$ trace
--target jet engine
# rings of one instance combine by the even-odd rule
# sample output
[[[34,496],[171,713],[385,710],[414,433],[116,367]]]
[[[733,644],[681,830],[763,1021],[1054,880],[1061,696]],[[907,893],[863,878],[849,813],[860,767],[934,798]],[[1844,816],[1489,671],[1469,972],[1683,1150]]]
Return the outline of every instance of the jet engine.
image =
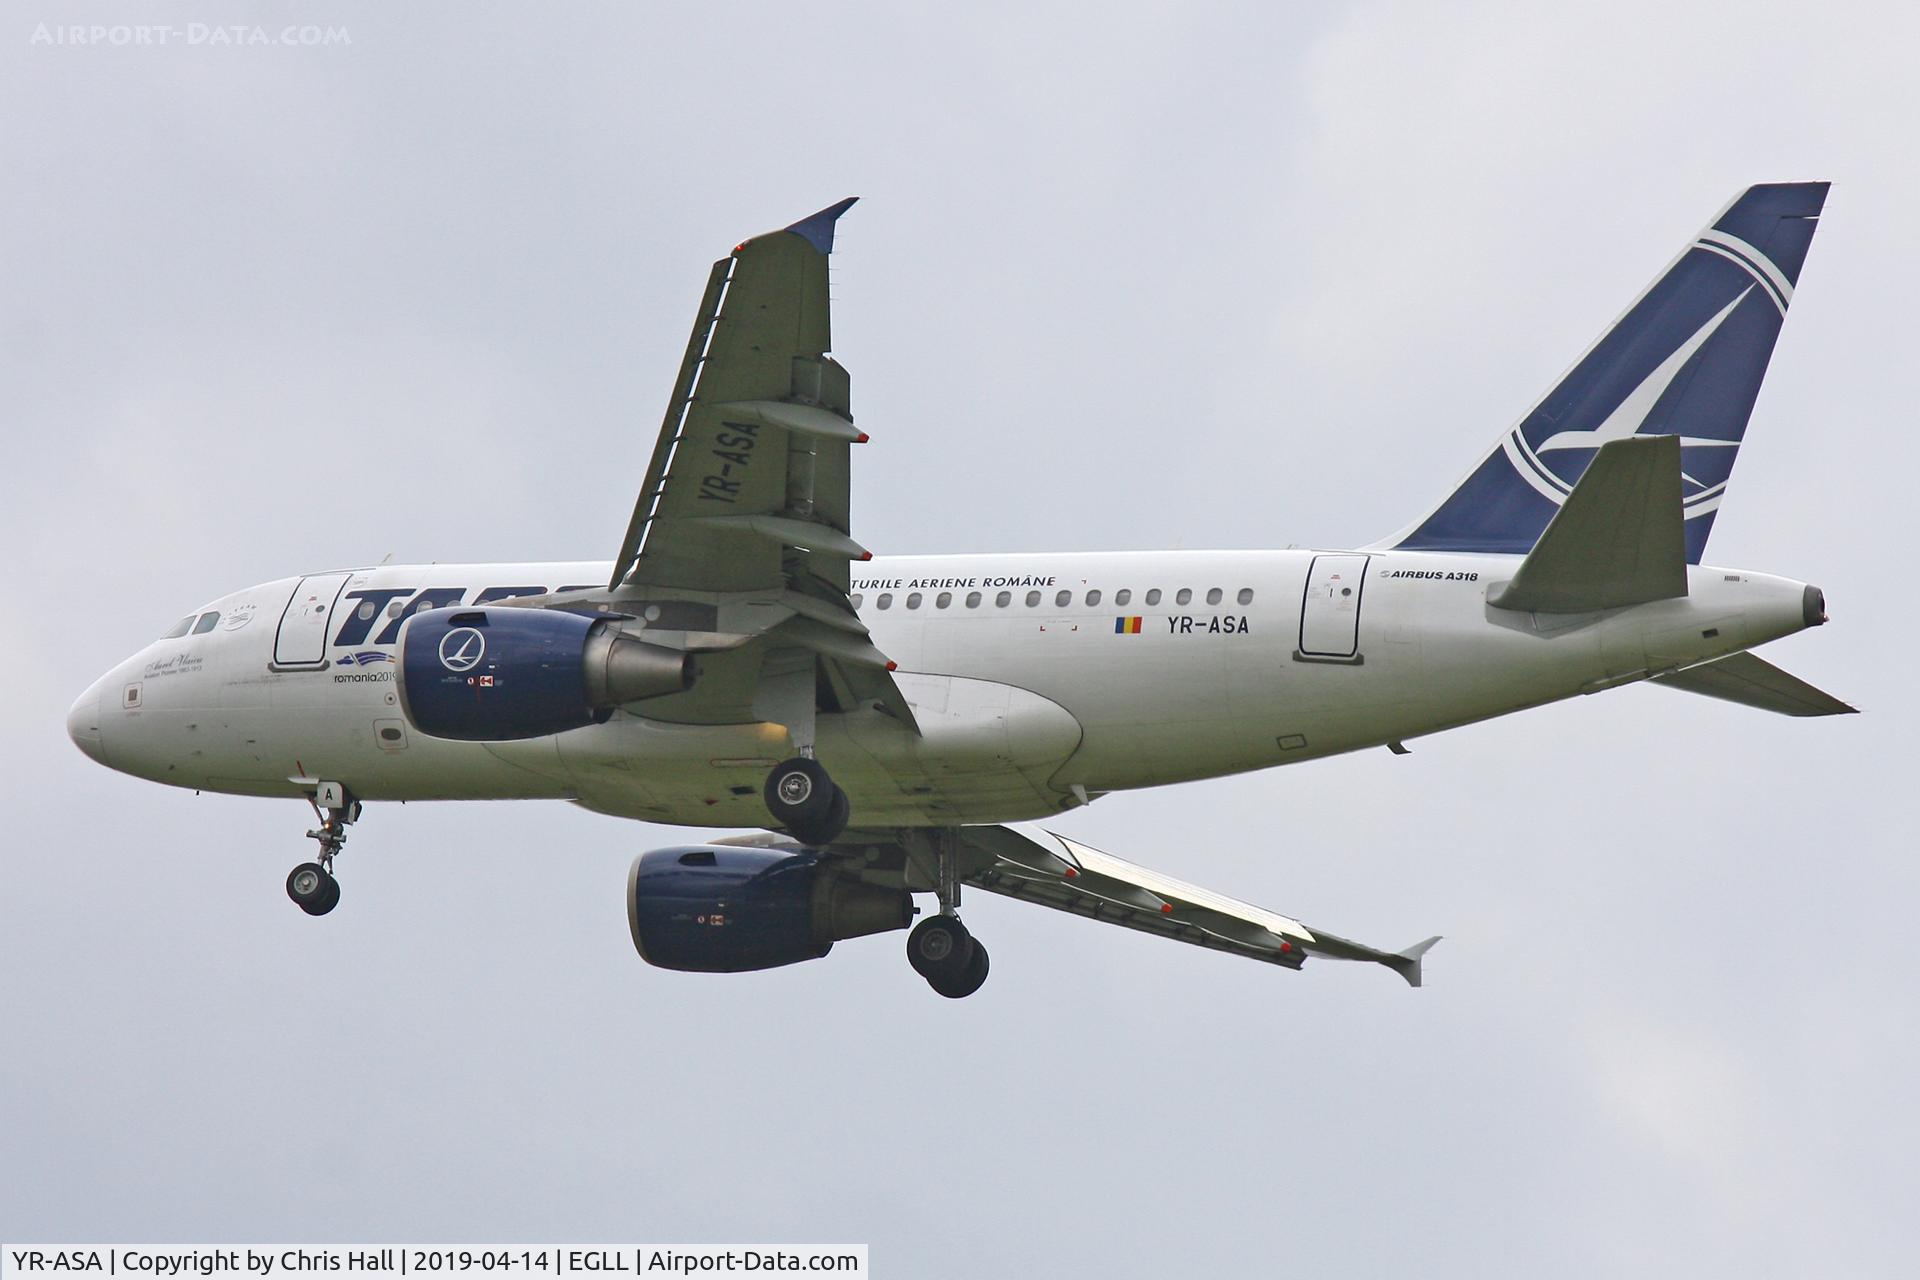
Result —
[[[907,891],[872,885],[826,868],[814,854],[790,850],[713,845],[659,849],[640,856],[630,870],[626,903],[633,942],[644,961],[663,968],[703,972],[735,972],[771,968],[824,957],[836,940],[906,928],[913,912]]]
[[[408,619],[401,633],[397,680],[401,705],[410,724],[429,737],[470,741],[504,741],[540,737],[602,721],[619,705],[682,691],[691,685],[695,671],[690,655],[623,635],[609,621],[560,610],[519,608],[425,610]]]

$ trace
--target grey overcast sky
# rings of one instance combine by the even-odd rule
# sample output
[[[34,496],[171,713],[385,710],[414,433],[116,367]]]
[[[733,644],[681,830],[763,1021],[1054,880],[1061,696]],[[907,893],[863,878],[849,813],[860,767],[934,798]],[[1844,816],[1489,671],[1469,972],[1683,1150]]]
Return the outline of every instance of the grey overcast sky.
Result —
[[[1915,1257],[1916,863],[1910,821],[1915,505],[1916,98],[1913,5],[1412,3],[1209,5],[72,3],[25,0],[0,20],[1,533],[10,552],[0,897],[0,1236],[13,1240],[870,1240],[878,1276],[1904,1275]],[[303,807],[166,790],[94,767],[64,738],[64,709],[89,680],[206,598],[278,575],[379,561],[609,557],[625,525],[708,265],[738,240],[857,193],[835,256],[836,338],[871,445],[858,455],[855,533],[880,551],[1352,546],[1392,531],[1441,493],[1736,189],[1756,180],[1835,182],[1709,556],[1822,584],[1835,621],[1766,652],[1867,714],[1809,723],[1642,687],[1299,769],[1109,798],[1054,825],[1076,838],[1357,937],[1399,945],[1442,931],[1421,992],[1357,965],[1287,973],[975,894],[968,919],[993,946],[994,978],[973,1000],[940,1001],[906,968],[897,935],[842,944],[827,961],[738,978],[669,975],[637,960],[620,905],[628,860],[686,836],[544,803],[374,808],[346,851],[342,909],[314,922],[287,903],[280,882],[309,851]],[[341,27],[347,45],[255,48],[190,41],[192,24]],[[36,42],[38,27],[147,21],[181,29],[167,47]]]

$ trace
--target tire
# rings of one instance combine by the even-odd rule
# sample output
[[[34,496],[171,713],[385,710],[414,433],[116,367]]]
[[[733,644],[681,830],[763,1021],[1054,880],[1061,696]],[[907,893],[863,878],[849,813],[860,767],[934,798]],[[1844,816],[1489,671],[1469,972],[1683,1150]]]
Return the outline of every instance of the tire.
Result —
[[[815,760],[797,757],[784,762],[771,771],[763,788],[763,798],[768,810],[780,825],[792,831],[799,827],[818,828],[830,815],[836,788],[824,768]]]
[[[305,912],[314,916],[324,915],[337,905],[341,890],[336,879],[320,864],[311,862],[298,865],[287,877],[286,890],[289,898]]]
[[[845,793],[836,785],[833,789],[831,805],[826,816],[816,823],[802,823],[789,827],[789,832],[804,844],[815,846],[824,846],[829,844],[845,830],[850,816],[850,805]]]
[[[976,944],[964,925],[955,916],[938,914],[921,921],[910,933],[907,946],[908,960],[913,969],[930,982],[959,978],[971,963]]]
[[[945,998],[954,999],[964,998],[977,992],[986,980],[990,967],[988,951],[984,944],[974,939],[971,958],[965,969],[960,973],[951,977],[929,975],[927,980],[934,991]]]

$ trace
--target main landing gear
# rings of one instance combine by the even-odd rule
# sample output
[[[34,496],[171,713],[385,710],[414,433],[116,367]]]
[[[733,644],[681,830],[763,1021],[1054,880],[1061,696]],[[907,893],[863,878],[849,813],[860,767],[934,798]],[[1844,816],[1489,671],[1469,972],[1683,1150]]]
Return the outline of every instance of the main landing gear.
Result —
[[[306,834],[320,844],[319,861],[302,863],[289,874],[285,885],[289,898],[310,916],[326,915],[338,904],[341,892],[339,884],[331,870],[332,862],[344,846],[347,826],[360,817],[361,804],[342,783],[321,782],[310,800],[321,825]]]
[[[907,946],[908,962],[938,994],[953,1000],[971,995],[983,985],[989,973],[989,956],[985,945],[973,937],[957,916],[942,913],[932,916],[920,922],[909,935]]]
[[[833,782],[822,765],[810,756],[800,756],[778,765],[769,775],[762,792],[766,806],[777,822],[805,845],[823,845],[829,843],[846,829],[850,813],[849,801],[844,791]]]
[[[991,965],[986,947],[972,936],[957,914],[960,895],[958,832],[950,829],[932,833],[932,840],[916,846],[912,854],[933,876],[940,912],[924,920],[911,931],[907,944],[908,963],[941,996],[956,999],[973,994],[985,983]],[[828,845],[845,830],[849,820],[849,799],[805,746],[803,753],[773,768],[766,781],[762,798],[776,822],[804,845]]]
[[[956,831],[947,828],[934,834],[935,891],[939,902],[939,913],[920,922],[909,934],[906,951],[909,963],[939,995],[956,1000],[975,993],[985,982],[989,971],[989,957],[985,945],[974,938],[956,914],[960,898],[960,874]]]

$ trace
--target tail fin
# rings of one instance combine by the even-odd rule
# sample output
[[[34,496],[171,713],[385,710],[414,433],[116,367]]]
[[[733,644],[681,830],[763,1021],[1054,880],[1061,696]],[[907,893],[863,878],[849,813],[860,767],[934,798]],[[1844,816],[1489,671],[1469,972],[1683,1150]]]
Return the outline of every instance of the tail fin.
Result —
[[[1830,184],[1816,183],[1753,185],[1734,199],[1437,508],[1385,547],[1523,554],[1531,549],[1603,443],[1636,435],[1680,436],[1687,562],[1699,563]]]

